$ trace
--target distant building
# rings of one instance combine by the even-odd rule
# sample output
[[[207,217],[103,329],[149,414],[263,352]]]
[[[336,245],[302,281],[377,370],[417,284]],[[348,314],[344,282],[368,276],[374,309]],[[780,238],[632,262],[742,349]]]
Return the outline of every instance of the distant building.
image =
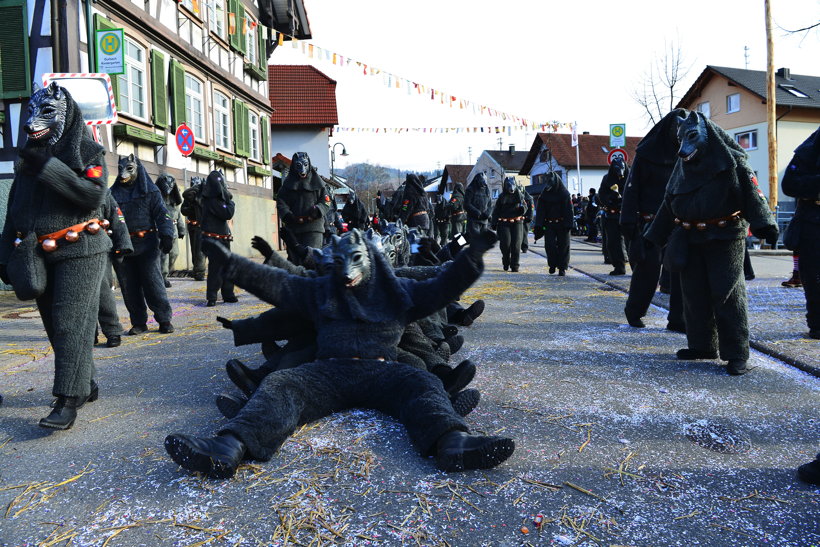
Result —
[[[451,191],[456,183],[461,183],[464,189],[466,189],[468,182],[468,176],[474,167],[473,165],[446,164],[438,183],[445,185],[445,194],[448,200]]]
[[[514,145],[510,145],[508,150],[485,150],[481,154],[467,177],[468,184],[476,174],[481,172],[485,174],[492,198],[496,199],[501,191],[503,181],[508,175],[513,177],[523,186],[530,184],[529,177],[522,177],[519,173],[523,164],[527,157],[527,152],[516,151]]]
[[[537,195],[541,193],[542,177],[552,169],[559,174],[570,193],[587,195],[590,188],[599,189],[602,177],[608,172],[609,135],[592,135],[585,133],[578,135],[578,153],[576,158],[576,148],[572,146],[572,134],[554,133],[537,133],[520,171],[520,175],[529,177],[532,186],[529,190],[531,194]],[[628,157],[628,164],[635,157],[635,148],[642,137],[627,137],[624,149]],[[580,159],[580,178],[578,174],[578,163],[576,159]]]
[[[768,198],[768,131],[766,97],[766,71],[760,71],[707,65],[676,106],[701,112],[730,134],[748,153],[750,166],[755,170],[762,191]],[[776,124],[778,181],[780,181],[796,147],[820,126],[820,77],[792,74],[788,68],[780,68],[775,75]],[[794,210],[794,198],[779,194],[778,199],[782,209]]]

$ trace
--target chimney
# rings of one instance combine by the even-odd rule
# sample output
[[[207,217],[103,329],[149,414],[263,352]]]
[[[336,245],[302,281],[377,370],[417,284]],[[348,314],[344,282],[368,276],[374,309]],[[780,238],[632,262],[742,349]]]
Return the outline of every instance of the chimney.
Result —
[[[512,156],[515,152],[515,145],[509,145],[509,152]]]
[[[584,135],[588,135],[591,133],[588,131],[583,131],[582,134]]]
[[[781,67],[783,68],[779,68],[776,72],[776,75],[786,80],[792,80],[791,76],[790,75],[790,70],[789,68]]]

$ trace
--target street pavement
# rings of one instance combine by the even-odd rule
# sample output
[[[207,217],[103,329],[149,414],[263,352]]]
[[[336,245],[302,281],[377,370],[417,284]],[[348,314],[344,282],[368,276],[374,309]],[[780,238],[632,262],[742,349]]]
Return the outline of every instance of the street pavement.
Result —
[[[212,402],[219,392],[235,392],[223,371],[226,359],[238,358],[255,367],[262,362],[259,347],[233,347],[231,333],[218,325],[216,315],[238,318],[262,312],[268,306],[240,290],[240,303],[205,307],[204,283],[175,278],[170,290],[176,333],[160,336],[153,321],[145,335],[125,336],[121,348],[95,348],[100,399],[83,407],[72,430],[52,433],[36,426],[48,412],[53,363],[35,307],[0,295],[0,391],[6,397],[0,413],[0,545],[186,546],[219,545],[450,545],[454,546],[607,545],[807,546],[820,544],[820,489],[796,480],[795,467],[812,460],[820,445],[820,379],[761,352],[752,351],[750,374],[732,378],[719,361],[675,361],[674,351],[685,346],[685,336],[666,331],[665,309],[653,305],[642,330],[624,324],[625,278],[609,279],[598,247],[575,240],[567,277],[548,276],[544,259],[533,252],[523,254],[520,273],[503,272],[498,249],[488,253],[486,274],[463,298],[465,304],[482,297],[488,304],[485,313],[471,328],[461,329],[467,343],[452,361],[470,358],[479,366],[473,385],[483,392],[480,405],[467,419],[474,432],[515,438],[516,450],[511,458],[493,470],[445,474],[413,449],[401,424],[374,411],[356,410],[333,415],[299,430],[269,462],[248,462],[231,481],[212,481],[183,472],[164,453],[163,438],[172,431],[210,436],[224,422]],[[754,256],[758,278],[749,283],[753,336],[806,350],[792,355],[816,361],[818,341],[800,341],[805,329],[800,290],[777,288],[791,270],[790,256]]]

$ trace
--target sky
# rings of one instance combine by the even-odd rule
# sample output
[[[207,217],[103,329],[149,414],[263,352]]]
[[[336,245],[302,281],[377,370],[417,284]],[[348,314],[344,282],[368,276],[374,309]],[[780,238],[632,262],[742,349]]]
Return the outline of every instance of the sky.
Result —
[[[313,39],[278,47],[268,61],[272,64],[311,64],[337,82],[339,127],[348,129],[335,132],[330,143],[342,142],[350,156],[342,157],[338,146],[335,167],[362,162],[416,171],[442,169],[447,164],[471,164],[486,149],[529,150],[538,129],[478,133],[456,128],[511,126],[515,118],[538,124],[559,122],[558,132],[570,133],[569,124],[577,122],[578,131],[609,135],[609,124],[625,123],[627,136],[643,136],[650,126],[632,95],[652,64],[662,59],[668,46],[679,47],[688,74],[675,91],[680,97],[707,65],[766,70],[764,0],[625,0],[618,2],[599,0],[506,0],[502,2],[485,0],[304,0]],[[789,67],[793,74],[820,75],[820,29],[794,34],[785,32],[820,22],[820,0],[772,0],[775,67]],[[423,133],[414,128],[448,128],[446,132]],[[439,90],[447,101],[431,100],[431,90]],[[337,64],[341,56],[363,64]],[[314,45],[314,58],[310,58],[308,45]],[[489,115],[488,110],[510,116]]]

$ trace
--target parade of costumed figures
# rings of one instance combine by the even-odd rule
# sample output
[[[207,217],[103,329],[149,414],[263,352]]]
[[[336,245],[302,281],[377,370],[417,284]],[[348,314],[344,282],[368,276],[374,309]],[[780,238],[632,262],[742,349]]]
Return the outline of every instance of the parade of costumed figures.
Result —
[[[186,222],[193,266],[192,273],[194,280],[199,281],[204,281],[206,272],[206,259],[201,249],[201,222],[203,213],[201,192],[203,186],[204,180],[199,177],[191,177],[191,186],[182,193],[182,204],[180,210],[181,214],[186,218]]]
[[[398,205],[397,217],[403,224],[409,228],[414,228],[421,234],[425,235],[429,234],[431,221],[428,210],[428,201],[422,181],[416,174],[408,173],[404,185],[404,190],[401,195],[401,200]]]
[[[502,191],[496,201],[491,217],[492,228],[498,232],[499,244],[502,255],[502,264],[504,271],[519,272],[520,245],[522,237],[524,215],[526,208],[526,203],[521,191],[513,177],[506,177],[503,183]]]
[[[558,173],[551,171],[544,176],[544,187],[538,199],[536,210],[537,211],[533,229],[535,241],[542,237],[544,238],[544,246],[550,275],[557,271],[559,276],[565,276],[570,261],[570,231],[572,227],[572,206],[569,193],[563,183]]]
[[[323,243],[326,222],[325,218],[332,206],[331,198],[327,192],[324,184],[316,171],[312,167],[308,154],[304,152],[298,152],[293,155],[291,165],[287,175],[277,196],[277,212],[284,226],[295,238],[299,244],[315,248],[321,248]],[[289,259],[297,264],[296,258],[289,251]]]
[[[784,235],[784,246],[799,253],[799,277],[803,286],[806,300],[806,317],[809,330],[808,336],[813,339],[820,339],[820,128],[819,128],[794,151],[794,155],[784,172],[782,186],[784,194],[796,198],[797,204],[795,214]]]
[[[464,209],[466,213],[467,220],[466,231],[465,235],[468,242],[472,236],[485,231],[488,227],[493,204],[485,173],[479,172],[472,179],[468,185],[464,197]]]
[[[233,218],[235,211],[235,205],[232,194],[228,191],[222,171],[215,170],[209,173],[201,190],[202,210],[201,233],[203,244],[207,240],[212,240],[229,250],[232,237],[229,222]],[[206,285],[206,306],[211,307],[216,305],[217,296],[221,293],[222,298],[225,303],[235,303],[239,300],[235,295],[234,286],[230,281],[223,278],[219,268],[209,263]]]
[[[342,218],[347,224],[348,230],[356,228],[357,229],[364,230],[368,228],[370,224],[368,212],[363,202],[358,197],[352,189],[348,195],[348,200],[342,209],[341,214]]]
[[[178,239],[183,239],[186,232],[186,224],[183,219],[180,209],[183,199],[178,186],[174,177],[166,174],[162,174],[157,178],[155,182],[161,193],[168,212],[176,228]],[[161,256],[161,267],[164,283],[166,288],[170,288],[171,284],[168,277],[179,255],[179,245],[177,239],[174,239],[170,252]]]
[[[10,190],[8,212],[0,241],[0,280],[11,285],[19,299],[34,299],[54,354],[54,373],[52,393],[56,398],[52,411],[38,423],[44,428],[63,430],[73,426],[79,407],[97,399],[99,391],[95,379],[95,366],[92,354],[101,284],[112,244],[106,232],[107,222],[103,218],[103,206],[108,194],[104,149],[94,141],[82,118],[78,105],[66,89],[53,83],[32,93],[23,129],[28,137],[14,166],[15,176]]]
[[[643,233],[654,217],[664,197],[666,186],[678,157],[677,121],[686,111],[677,109],[664,116],[637,145],[636,152],[623,193],[620,217],[621,232],[627,243],[629,260],[632,270],[628,296],[624,311],[629,325],[638,328],[645,327],[642,318],[646,315],[659,282],[662,268],[661,249],[643,237]],[[679,332],[685,332],[678,273],[670,273],[669,287],[670,299],[667,329]]]
[[[506,460],[514,451],[514,441],[502,437],[471,435],[463,418],[457,414],[440,380],[427,372],[395,361],[397,344],[407,324],[443,308],[473,284],[483,270],[483,254],[495,244],[495,235],[486,231],[433,278],[422,281],[396,277],[381,251],[357,229],[333,240],[329,252],[332,264],[327,274],[314,277],[299,276],[228,253],[223,247],[208,245],[209,260],[221,263],[226,276],[238,285],[281,309],[308,315],[317,331],[316,360],[287,370],[279,370],[268,374],[239,413],[219,430],[215,437],[204,438],[178,433],[167,436],[164,446],[173,460],[188,470],[202,472],[213,478],[230,478],[244,459],[268,461],[297,427],[344,409],[356,407],[378,409],[399,420],[422,455],[435,457],[438,468],[446,471],[491,468]]]
[[[106,339],[106,347],[111,348],[120,346],[123,328],[119,318],[113,287],[114,279],[112,264],[121,262],[124,256],[133,252],[133,246],[124,217],[118,205],[109,191],[102,207],[102,218],[108,221],[109,226],[107,231],[112,241],[112,249],[109,255],[109,263],[105,267],[100,289],[98,320],[99,327]],[[95,344],[98,343],[98,338],[95,334]]]
[[[743,264],[746,235],[749,229],[759,239],[775,244],[778,238],[778,229],[764,196],[758,186],[754,171],[748,166],[746,152],[723,130],[698,111],[677,118],[679,147],[677,160],[668,183],[663,201],[644,237],[659,247],[665,245],[664,264],[673,272],[679,272],[688,347],[677,351],[677,358],[687,360],[719,358],[728,362],[728,374],[739,375],[748,372],[749,340],[746,291],[743,276]]]
[[[598,193],[598,200],[604,212],[603,223],[602,227],[604,252],[613,268],[609,275],[625,275],[627,256],[624,238],[620,228],[620,218],[622,197],[629,171],[623,156],[614,156],[607,173],[603,178]]]
[[[159,332],[165,334],[173,332],[172,313],[161,271],[160,255],[169,253],[178,234],[177,229],[165,207],[160,191],[150,178],[138,158],[132,154],[119,158],[117,178],[111,188],[111,193],[122,211],[133,245],[133,252],[123,256],[122,261],[115,262],[114,266],[131,323],[130,336],[147,332],[148,308],[152,311],[159,326]]]

